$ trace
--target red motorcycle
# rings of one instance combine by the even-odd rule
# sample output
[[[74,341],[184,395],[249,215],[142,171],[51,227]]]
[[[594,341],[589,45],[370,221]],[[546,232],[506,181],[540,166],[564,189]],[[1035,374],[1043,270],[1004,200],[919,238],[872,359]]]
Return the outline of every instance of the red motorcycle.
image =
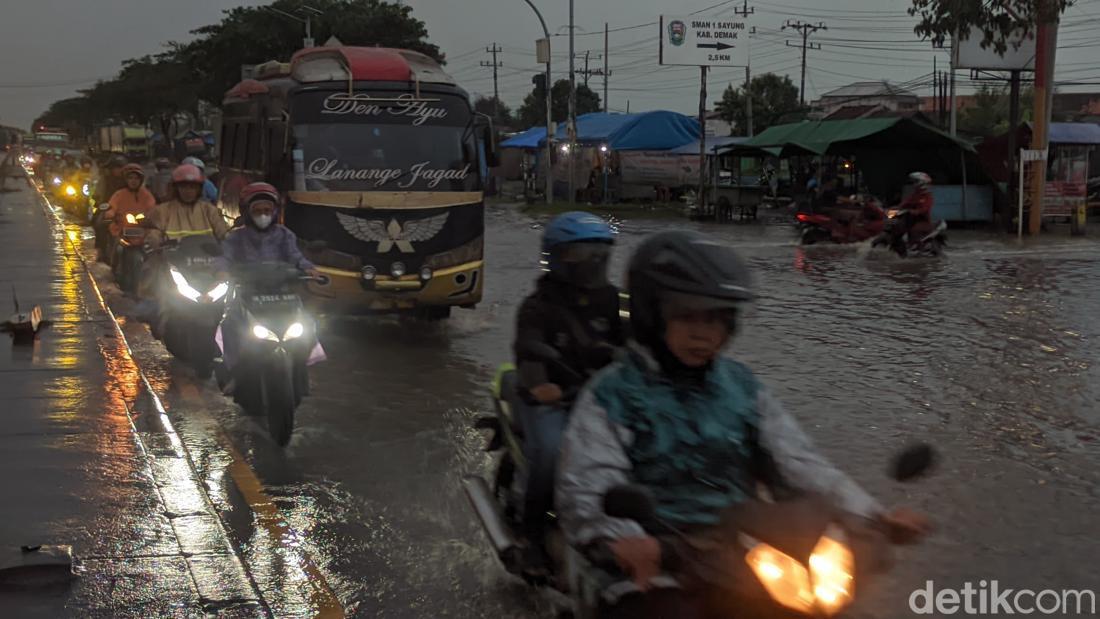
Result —
[[[814,213],[798,213],[796,217],[800,228],[800,241],[804,246],[829,241],[840,244],[862,242],[877,237],[884,231],[886,223],[886,214],[879,200],[869,195],[852,197],[846,200],[847,205],[858,206],[858,209],[839,207],[832,209],[832,214]]]

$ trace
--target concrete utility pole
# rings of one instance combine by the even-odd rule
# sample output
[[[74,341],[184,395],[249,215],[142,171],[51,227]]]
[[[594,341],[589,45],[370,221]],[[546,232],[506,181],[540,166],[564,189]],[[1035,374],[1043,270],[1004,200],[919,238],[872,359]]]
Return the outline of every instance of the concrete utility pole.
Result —
[[[745,91],[747,126],[747,137],[754,137],[753,100],[751,90],[751,43],[750,46],[750,55],[745,68]],[[740,16],[746,18],[755,12],[755,7],[748,7],[748,0],[745,0],[743,8],[739,9],[734,9],[734,12]],[[750,38],[755,32],[755,26],[749,30]]]
[[[1047,150],[1049,145],[1049,130],[1053,93],[1053,81],[1057,46],[1058,18],[1056,12],[1051,9],[1049,0],[1044,0],[1036,7],[1039,21],[1037,31],[1034,92],[1034,123],[1031,150]],[[1030,190],[1031,194],[1031,207],[1029,215],[1028,230],[1031,235],[1039,234],[1041,228],[1046,180],[1045,165],[1037,164],[1032,168],[1038,170],[1032,174]],[[1075,221],[1077,217],[1071,217],[1071,221]]]
[[[493,84],[494,90],[493,113],[493,120],[496,121],[499,117],[499,101],[500,103],[498,84],[498,69],[503,64],[497,61],[497,53],[504,51],[494,42],[491,47],[486,47],[486,53],[492,53],[492,62],[480,61],[480,67],[491,67],[493,70]]]
[[[800,105],[805,105],[805,81],[807,62],[807,50],[821,50],[820,44],[809,43],[808,40],[810,35],[820,30],[827,30],[827,27],[823,21],[816,24],[805,23],[800,20],[789,20],[782,26],[781,30],[792,29],[801,33],[802,37],[801,45],[797,44],[792,45],[790,41],[785,42],[788,47],[801,47],[802,52],[801,69]]]
[[[604,62],[603,85],[603,93],[604,113],[608,113],[608,82],[610,74],[609,65],[609,48],[608,44],[609,38],[609,24],[605,22],[604,45],[604,49],[603,58]]]
[[[552,164],[553,152],[552,90],[551,53],[551,37],[545,21],[541,13],[531,0],[525,0],[535,13],[539,20],[544,33],[545,41],[545,57],[546,61],[545,88],[546,128],[546,150],[545,154],[546,180],[545,196],[546,204],[551,204],[553,200],[553,168]]]
[[[567,131],[569,144],[568,157],[568,179],[569,203],[574,205],[576,200],[575,189],[575,162],[576,140],[576,91],[575,68],[575,41],[574,0],[569,0],[569,85],[568,126]],[[552,87],[548,83],[548,88]]]

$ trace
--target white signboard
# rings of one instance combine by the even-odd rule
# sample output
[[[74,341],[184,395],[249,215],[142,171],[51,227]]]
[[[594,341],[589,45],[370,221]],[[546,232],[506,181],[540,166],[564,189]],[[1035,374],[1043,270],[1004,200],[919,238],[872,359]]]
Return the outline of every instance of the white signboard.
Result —
[[[660,65],[708,66],[746,66],[748,62],[748,27],[742,17],[661,16]]]
[[[974,27],[967,38],[954,41],[954,68],[959,69],[1000,70],[1013,70],[1034,71],[1035,66],[1036,46],[1035,34],[1031,33],[1025,37],[1018,33],[1007,40],[1007,47],[1003,54],[999,54],[992,43],[984,49],[981,44],[985,36],[980,28]]]

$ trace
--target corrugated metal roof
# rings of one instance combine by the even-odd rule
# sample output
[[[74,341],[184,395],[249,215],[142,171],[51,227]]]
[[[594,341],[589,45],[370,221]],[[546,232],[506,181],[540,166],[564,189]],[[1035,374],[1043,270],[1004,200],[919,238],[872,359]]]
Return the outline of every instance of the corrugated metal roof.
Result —
[[[873,82],[857,82],[822,94],[820,98],[838,98],[861,97],[888,96],[907,97],[918,98],[915,94],[887,81],[875,81]]]

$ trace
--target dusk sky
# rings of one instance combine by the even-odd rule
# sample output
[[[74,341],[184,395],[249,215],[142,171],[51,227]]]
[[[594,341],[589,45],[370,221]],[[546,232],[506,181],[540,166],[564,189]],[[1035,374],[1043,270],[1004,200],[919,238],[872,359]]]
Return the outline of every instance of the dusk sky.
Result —
[[[0,56],[9,61],[0,66],[0,124],[26,127],[51,103],[116,72],[122,60],[160,51],[165,41],[189,39],[189,30],[218,20],[224,9],[256,2],[201,0],[182,2],[163,0],[14,0],[5,4]],[[795,33],[779,29],[788,20],[826,23],[828,29],[811,36],[823,48],[809,52],[806,99],[851,82],[884,79],[911,87],[917,94],[931,95],[933,59],[944,69],[949,54],[918,40],[912,31],[915,20],[905,13],[909,0],[784,0],[780,2],[748,2],[755,10],[749,21],[759,32],[752,44],[752,71],[788,74],[798,85],[800,52],[785,41],[796,41]],[[589,52],[593,68],[602,66],[604,22],[610,24],[610,108],[616,110],[670,109],[693,114],[697,109],[698,69],[690,67],[657,67],[657,19],[661,13],[730,16],[744,1],[720,3],[716,0],[686,0],[674,4],[655,0],[580,0],[576,1],[577,53]],[[447,69],[472,93],[492,95],[492,71],[478,64],[491,59],[484,49],[494,42],[502,47],[500,77],[501,98],[514,109],[531,88],[531,77],[537,70],[533,42],[542,35],[536,18],[524,0],[407,0],[416,17],[426,22],[430,38],[448,55]],[[1100,22],[1100,0],[1081,0],[1066,16],[1060,42],[1058,80],[1085,84],[1063,86],[1064,90],[1100,90],[1100,68],[1093,58],[1100,41],[1093,31]],[[553,32],[565,35],[569,16],[567,0],[536,0]],[[712,102],[727,84],[743,80],[743,68],[723,68],[712,71],[709,86]],[[555,77],[565,77],[568,65],[567,36],[553,37]],[[961,93],[971,90],[968,72],[959,72]],[[602,78],[592,77],[589,84],[602,95]]]

